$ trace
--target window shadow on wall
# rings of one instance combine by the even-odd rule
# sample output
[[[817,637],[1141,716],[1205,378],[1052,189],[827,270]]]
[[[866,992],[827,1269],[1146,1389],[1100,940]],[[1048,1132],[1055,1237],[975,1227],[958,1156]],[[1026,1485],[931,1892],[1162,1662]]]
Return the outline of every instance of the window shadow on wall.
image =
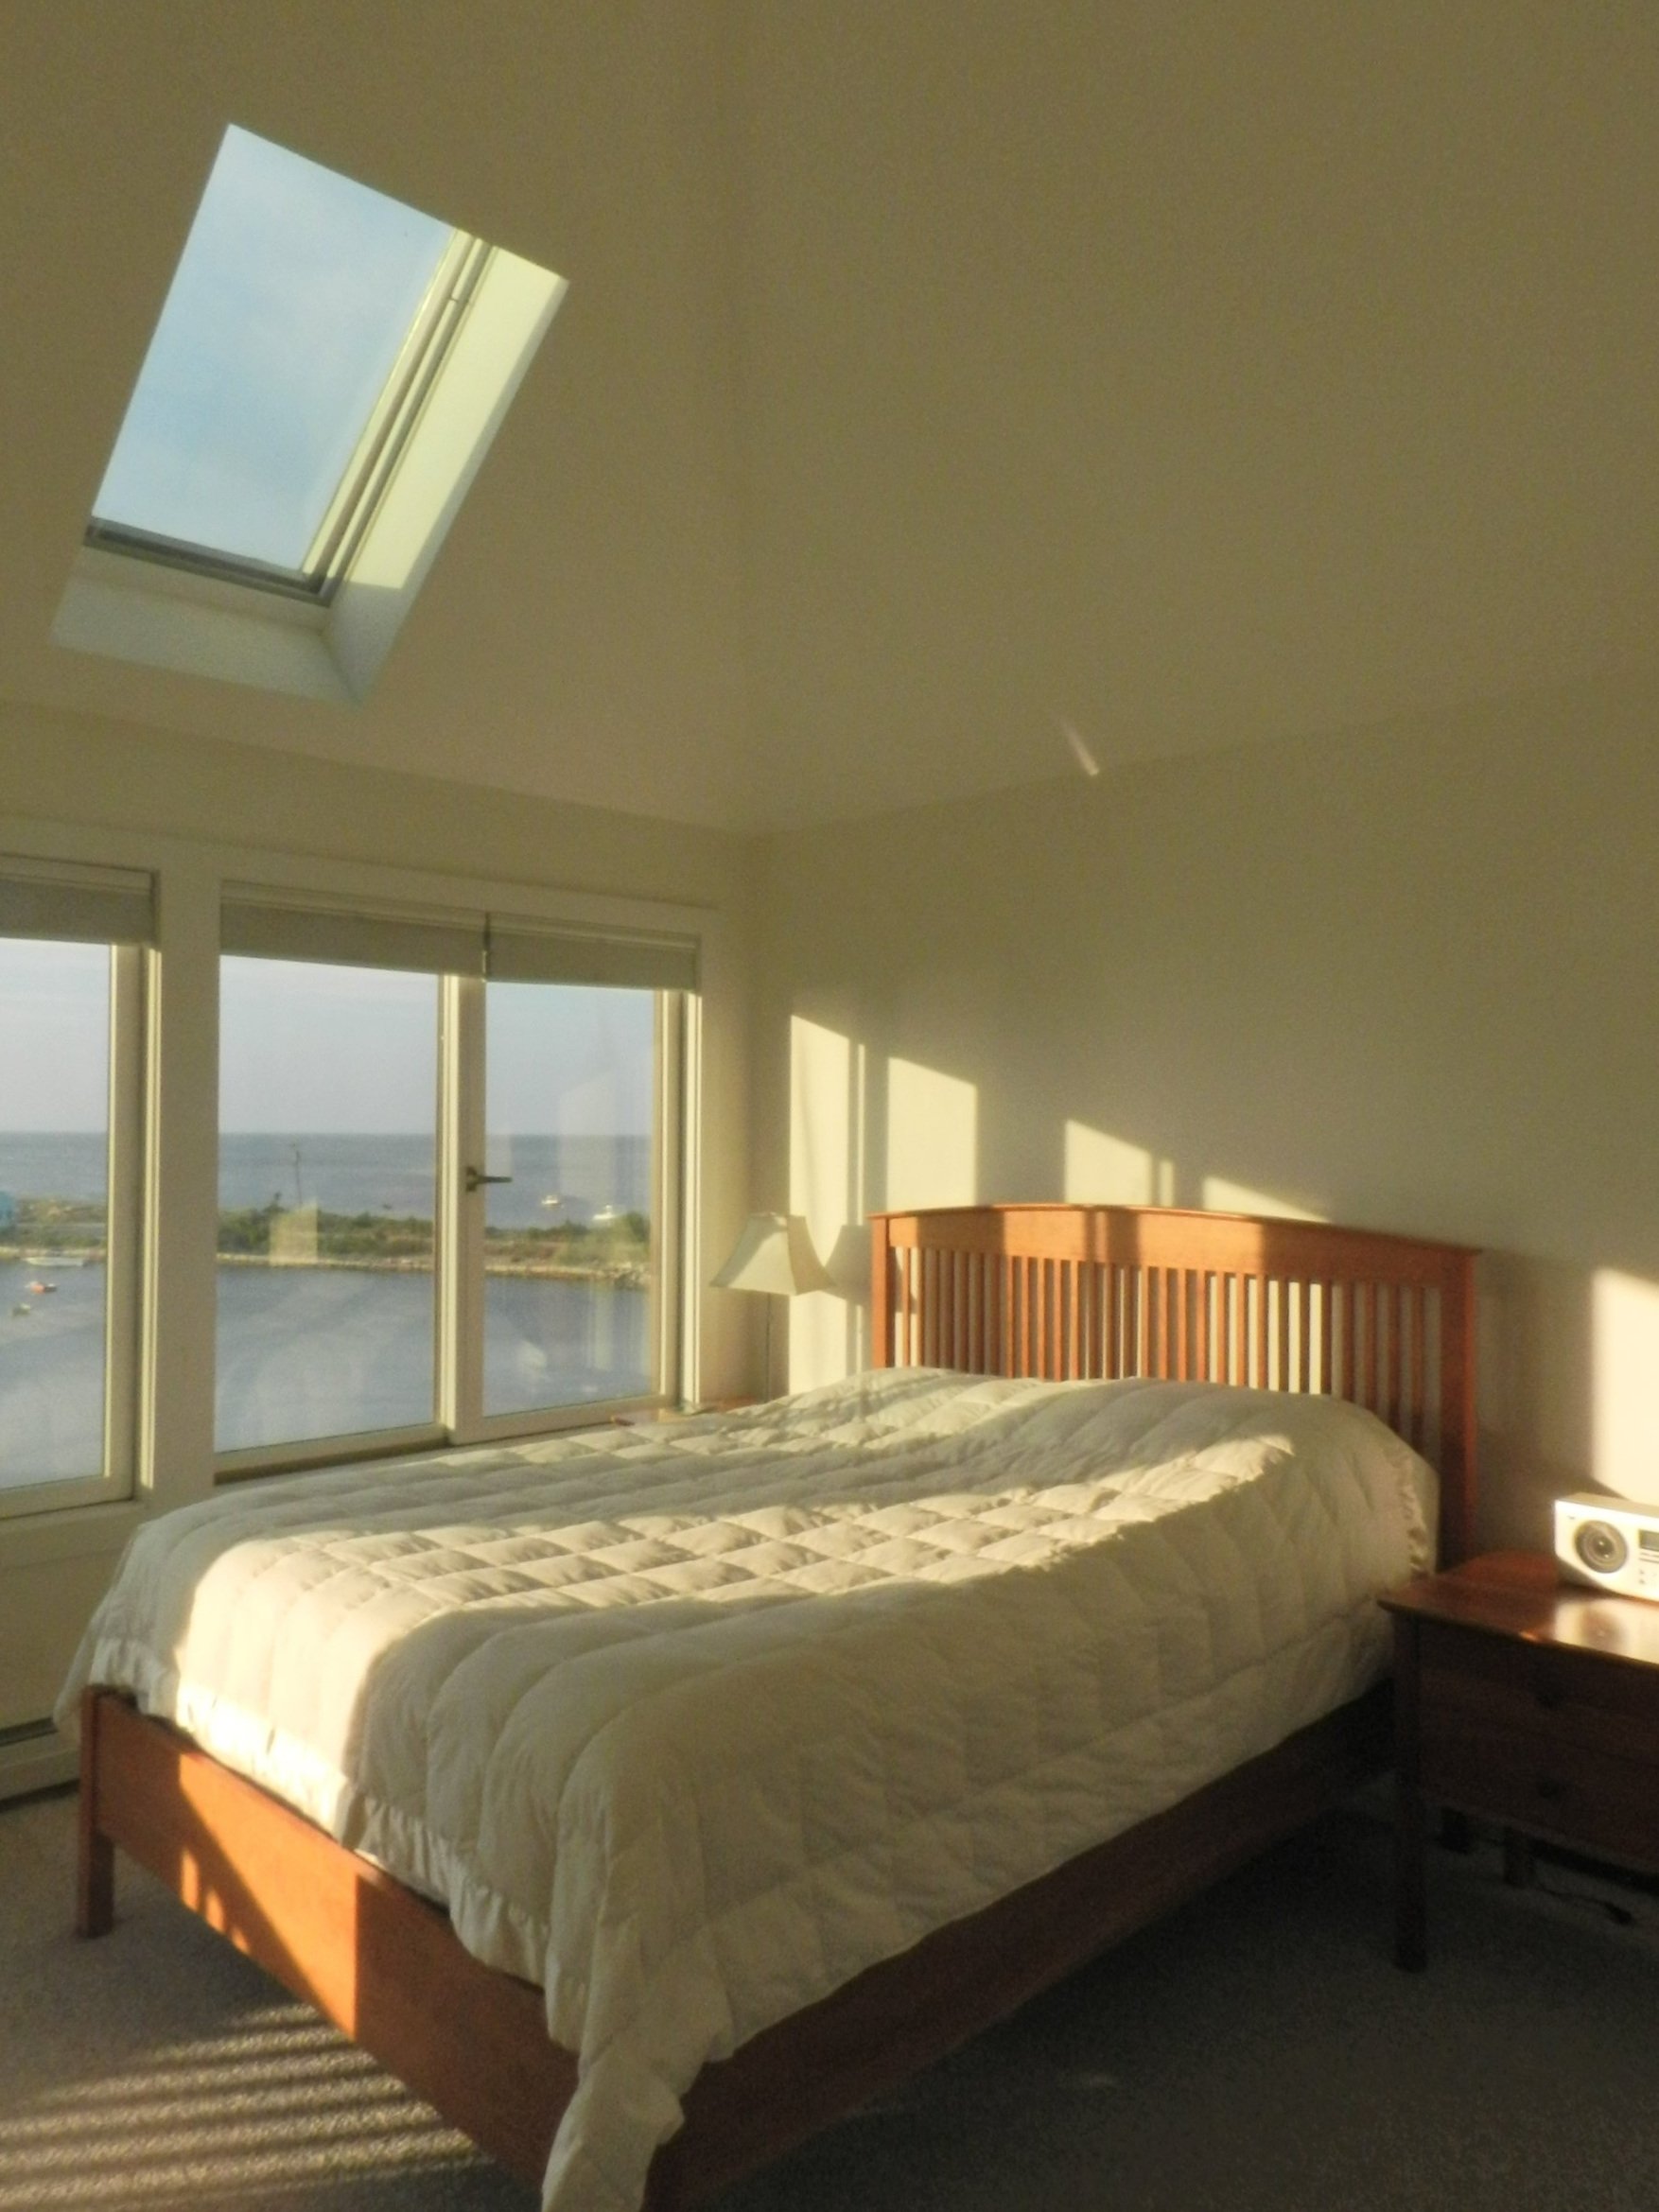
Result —
[[[1292,1189],[1241,1161],[1205,1159],[1186,1140],[1178,1147],[1122,1132],[1096,1114],[1031,1115],[1019,1105],[1019,1070],[994,1083],[925,1061],[918,1052],[890,1053],[836,1026],[796,1015],[791,1024],[790,1208],[805,1214],[836,1288],[793,1303],[791,1387],[803,1387],[854,1370],[867,1360],[867,1213],[886,1208],[1055,1197],[1079,1203],[1173,1204],[1305,1219],[1344,1219],[1341,1206],[1302,1183]],[[1550,1548],[1553,1498],[1587,1487],[1659,1500],[1659,1269],[1584,1265],[1489,1246],[1480,1260],[1479,1387],[1482,1439],[1478,1538],[1482,1544]],[[1363,1217],[1357,1225],[1434,1232],[1435,1223]]]

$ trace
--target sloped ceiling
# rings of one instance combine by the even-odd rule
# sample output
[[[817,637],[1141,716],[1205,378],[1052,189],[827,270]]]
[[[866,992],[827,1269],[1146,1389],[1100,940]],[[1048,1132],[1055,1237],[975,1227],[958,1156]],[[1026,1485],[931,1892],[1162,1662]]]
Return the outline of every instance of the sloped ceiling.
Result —
[[[1652,359],[1659,307],[1659,15],[1647,4],[1180,5],[1180,1],[728,1],[524,0],[25,0],[0,11],[0,698],[736,828],[850,814],[1075,772],[1076,745],[1101,763],[1300,736],[1567,685],[1653,661],[1659,572],[1659,447]],[[561,270],[572,290],[368,705],[323,707],[55,650],[47,633],[90,501],[222,128],[234,119]]]

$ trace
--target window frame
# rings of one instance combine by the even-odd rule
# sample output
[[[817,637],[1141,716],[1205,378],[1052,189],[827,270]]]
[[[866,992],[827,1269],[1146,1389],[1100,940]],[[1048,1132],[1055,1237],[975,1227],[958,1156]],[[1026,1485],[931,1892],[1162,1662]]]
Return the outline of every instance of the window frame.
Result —
[[[692,1288],[686,1268],[691,1199],[697,1023],[695,992],[678,988],[655,988],[655,1136],[653,1162],[653,1337],[657,1386],[654,1391],[495,1415],[483,1412],[484,1209],[482,1193],[464,1190],[465,1167],[485,1160],[484,976],[445,972],[438,975],[438,1177],[433,1228],[435,1417],[431,1422],[214,1452],[214,1481],[220,1484],[424,1451],[506,1441],[603,1425],[613,1419],[661,1409],[683,1402]],[[552,938],[567,934],[557,921],[539,925]],[[592,932],[571,924],[572,941]]]
[[[374,520],[376,508],[415,429],[423,402],[443,369],[467,307],[484,274],[492,250],[467,233],[453,232],[300,566],[292,568],[91,514],[84,531],[85,547],[113,556],[149,563],[181,575],[326,608],[331,605]]]
[[[0,1488],[0,1522],[43,1519],[80,1507],[129,1504],[138,1495],[148,1302],[146,1298],[152,1132],[148,1108],[153,953],[148,946],[110,941],[105,1292],[103,1339],[102,1471],[96,1474]],[[74,942],[44,936],[42,942]]]

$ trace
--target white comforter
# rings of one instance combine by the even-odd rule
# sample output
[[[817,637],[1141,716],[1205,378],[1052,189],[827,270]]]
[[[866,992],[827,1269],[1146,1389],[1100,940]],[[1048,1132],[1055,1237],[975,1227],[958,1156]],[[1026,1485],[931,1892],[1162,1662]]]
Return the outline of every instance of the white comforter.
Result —
[[[631,2212],[697,2068],[863,1970],[1179,1798],[1359,1691],[1385,1663],[1376,1593],[1425,1563],[1430,1472],[1376,1420],[1339,1402],[1194,1385],[1041,1385],[909,1370],[871,1375],[739,1416],[433,1455],[231,1489],[145,1526],[87,1634],[59,1711],[67,1724],[85,1681],[112,1682],[449,1909],[462,1942],[486,1961],[544,1984],[551,2034],[580,2056],[580,2085],[555,2141],[544,2199],[550,2212]]]

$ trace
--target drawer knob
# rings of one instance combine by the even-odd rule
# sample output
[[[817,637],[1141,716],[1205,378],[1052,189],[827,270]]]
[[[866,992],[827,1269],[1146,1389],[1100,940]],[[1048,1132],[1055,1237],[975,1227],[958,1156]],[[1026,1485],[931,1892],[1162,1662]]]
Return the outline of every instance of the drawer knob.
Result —
[[[1543,1801],[1548,1803],[1560,1802],[1566,1794],[1568,1785],[1563,1779],[1547,1776],[1540,1776],[1536,1784],[1536,1794]]]

